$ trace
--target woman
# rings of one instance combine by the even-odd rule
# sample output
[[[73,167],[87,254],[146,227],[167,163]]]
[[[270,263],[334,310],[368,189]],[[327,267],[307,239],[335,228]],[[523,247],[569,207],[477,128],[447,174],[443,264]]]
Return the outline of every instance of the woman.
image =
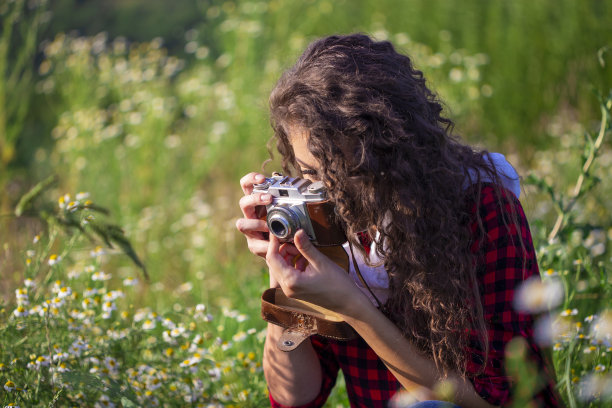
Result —
[[[251,194],[253,184],[263,181],[263,175],[252,173],[240,180],[245,195],[239,202],[244,215],[236,226],[246,236],[249,250],[267,260],[271,287],[280,287],[286,295],[325,307],[341,316],[360,336],[355,340],[341,342],[315,335],[287,354],[275,347],[283,328],[269,324],[264,353],[264,370],[273,406],[322,406],[335,382],[338,370],[343,369],[351,406],[384,407],[398,389],[415,390],[429,400],[442,380],[451,385],[451,400],[461,408],[507,405],[511,399],[511,380],[504,371],[504,346],[517,335],[527,340],[529,356],[545,374],[542,354],[533,341],[532,317],[511,310],[512,294],[515,287],[538,271],[529,229],[518,198],[520,191],[517,174],[501,155],[477,151],[461,143],[452,133],[453,123],[442,115],[442,105],[427,87],[422,73],[414,68],[409,58],[396,52],[390,42],[376,42],[364,35],[326,37],[312,43],[293,67],[282,76],[270,97],[272,123],[285,172],[324,183],[346,231],[349,243],[358,250],[367,281],[377,299],[349,274],[318,251],[302,231],[297,233],[293,244],[280,244],[255,215],[255,207],[271,202],[268,194]],[[540,406],[557,406],[549,380],[540,385],[532,400]],[[305,261],[291,262],[300,253]]]

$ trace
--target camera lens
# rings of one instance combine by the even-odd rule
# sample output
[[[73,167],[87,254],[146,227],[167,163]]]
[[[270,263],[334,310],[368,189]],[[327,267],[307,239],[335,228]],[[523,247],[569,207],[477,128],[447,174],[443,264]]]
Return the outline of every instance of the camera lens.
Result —
[[[286,237],[288,234],[288,227],[285,222],[282,221],[278,219],[271,221],[270,224],[270,228],[273,234],[279,237]]]
[[[288,241],[292,239],[294,235],[300,227],[299,217],[292,209],[282,206],[278,206],[268,211],[267,221],[270,232],[276,236],[282,241]]]

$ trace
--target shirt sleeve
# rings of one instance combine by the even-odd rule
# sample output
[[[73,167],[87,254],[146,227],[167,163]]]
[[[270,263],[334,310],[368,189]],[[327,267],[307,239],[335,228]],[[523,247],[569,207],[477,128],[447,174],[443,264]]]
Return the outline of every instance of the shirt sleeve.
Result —
[[[529,343],[533,343],[533,316],[515,311],[512,304],[515,290],[524,280],[534,275],[539,276],[536,258],[528,223],[520,203],[513,193],[502,189],[500,200],[492,186],[485,186],[482,190],[478,209],[484,231],[482,235],[477,222],[472,223],[472,233],[475,238],[472,248],[477,257],[477,275],[483,308],[483,315],[488,328],[488,341],[489,349],[486,366],[483,371],[479,373],[485,360],[483,348],[479,343],[476,334],[472,333],[470,340],[467,371],[474,375],[471,379],[475,389],[479,395],[493,405],[506,405],[511,397],[511,378],[504,372],[504,350],[509,341],[518,336],[526,338]]]
[[[323,406],[327,400],[336,382],[339,366],[328,342],[322,336],[314,335],[310,337],[311,344],[318,356],[322,371],[322,383],[319,393],[314,400],[306,404],[297,406],[291,406],[283,405],[274,400],[270,392],[268,392],[270,403],[272,408],[319,408]]]

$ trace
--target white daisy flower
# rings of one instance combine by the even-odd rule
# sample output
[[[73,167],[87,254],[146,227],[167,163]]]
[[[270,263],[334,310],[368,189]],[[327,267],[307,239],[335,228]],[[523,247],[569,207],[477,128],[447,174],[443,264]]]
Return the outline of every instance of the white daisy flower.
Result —
[[[147,319],[143,324],[142,328],[145,330],[151,330],[155,328],[156,326],[156,324],[155,320],[153,320]]]
[[[565,317],[570,316],[574,316],[578,314],[578,310],[575,308],[573,309],[566,309],[561,312],[560,315],[561,316]]]
[[[562,283],[557,279],[548,279],[543,281],[538,277],[531,277],[522,283],[516,291],[513,301],[514,308],[519,311],[530,313],[539,313],[553,308],[561,303],[564,292]]]
[[[14,316],[19,317],[24,317],[28,316],[29,313],[27,309],[26,309],[22,306],[18,306],[13,312]]]
[[[91,278],[94,281],[106,281],[111,279],[112,275],[110,274],[108,274],[103,271],[98,271],[93,274]]]
[[[87,199],[88,197],[89,199],[90,193],[88,192],[80,192],[76,194],[76,200],[82,201]]]
[[[57,264],[61,261],[62,257],[56,254],[51,254],[48,261],[48,265],[53,266]]]
[[[16,388],[16,387],[15,383],[9,380],[5,383],[4,388],[7,392],[11,392],[15,390]]]

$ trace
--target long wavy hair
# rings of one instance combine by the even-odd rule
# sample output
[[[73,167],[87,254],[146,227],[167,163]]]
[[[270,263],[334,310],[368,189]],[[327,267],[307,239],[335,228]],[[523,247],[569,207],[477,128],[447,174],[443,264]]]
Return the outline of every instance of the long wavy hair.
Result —
[[[500,176],[483,154],[464,144],[453,133],[453,122],[442,115],[443,107],[436,95],[427,87],[423,73],[414,67],[409,57],[397,52],[389,41],[377,42],[362,34],[322,38],[310,44],[293,67],[283,74],[270,96],[271,121],[284,170],[288,174],[301,175],[289,138],[291,128],[297,126],[308,131],[308,149],[319,162],[318,178],[324,182],[353,247],[361,250],[356,233],[367,229],[371,239],[377,239],[376,250],[389,276],[390,293],[385,312],[419,351],[431,357],[445,377],[450,370],[466,376],[466,346],[470,336],[468,327],[477,334],[484,356],[488,355],[487,333],[476,276],[476,260],[470,249],[474,238],[468,225],[477,220],[482,238],[484,233],[481,221],[472,209],[480,201],[481,177],[493,180],[500,199]]]

